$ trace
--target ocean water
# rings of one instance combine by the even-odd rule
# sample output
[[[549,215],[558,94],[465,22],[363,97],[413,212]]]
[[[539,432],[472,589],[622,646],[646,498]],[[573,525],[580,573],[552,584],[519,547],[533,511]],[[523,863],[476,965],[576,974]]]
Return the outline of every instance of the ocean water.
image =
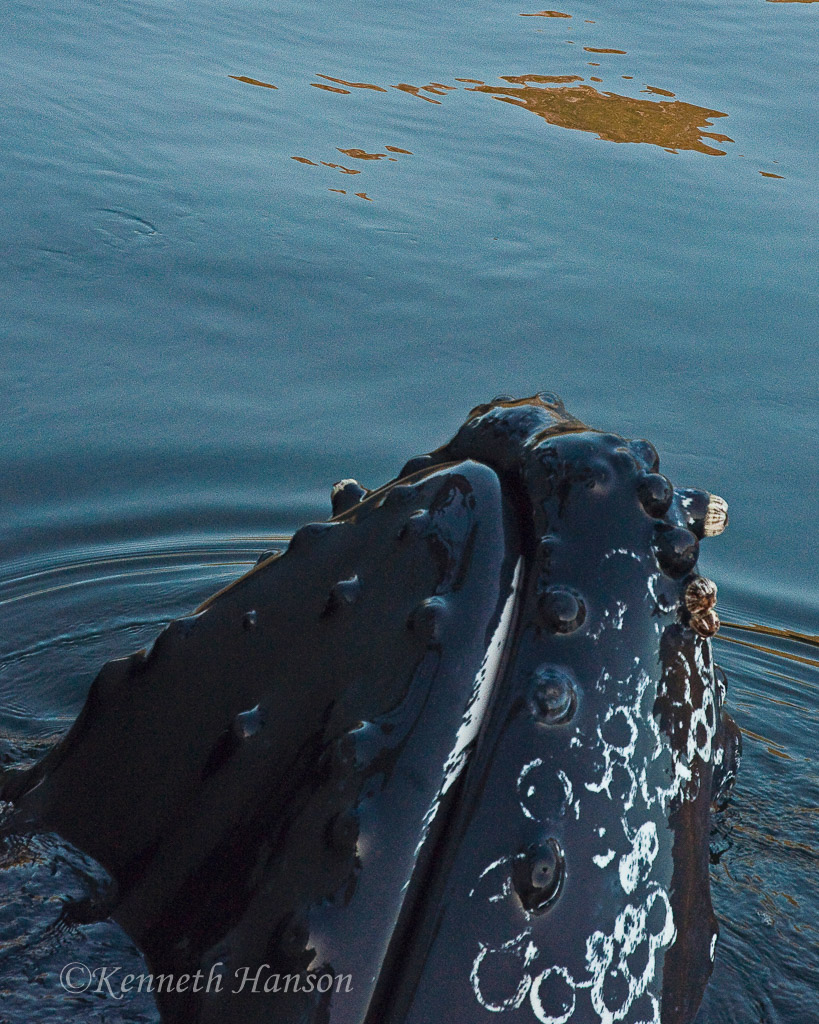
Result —
[[[730,675],[729,705],[744,733],[745,757],[733,800],[715,822],[711,887],[723,934],[698,1024],[798,1024],[815,1021],[819,976],[816,730],[819,684],[819,575],[814,537],[819,456],[817,226],[819,3],[757,0],[671,4],[572,2],[549,14],[510,0],[467,5],[324,3],[20,0],[7,10],[2,37],[0,356],[0,753],[6,761],[33,756],[69,728],[102,661],[146,645],[167,620],[190,609],[304,522],[328,516],[331,483],[349,475],[372,487],[393,477],[407,459],[448,439],[472,406],[497,394],[553,390],[590,426],[653,440],[674,483],[716,491],[730,502],[731,527],[704,548],[700,567],[720,586],[718,660]],[[151,1000],[119,1002],[63,994],[55,978],[68,953],[140,958],[113,925],[55,927],[61,899],[88,886],[94,867],[51,840],[6,855],[0,877],[0,1021],[155,1021]]]

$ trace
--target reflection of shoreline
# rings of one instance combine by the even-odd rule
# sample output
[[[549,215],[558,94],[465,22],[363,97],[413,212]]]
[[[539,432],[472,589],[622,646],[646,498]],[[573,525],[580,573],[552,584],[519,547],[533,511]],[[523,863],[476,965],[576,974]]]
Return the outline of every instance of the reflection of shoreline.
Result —
[[[528,109],[551,124],[568,129],[595,133],[601,140],[619,143],[643,143],[657,146],[669,152],[691,151],[713,156],[725,155],[725,151],[706,144],[703,139],[732,143],[730,136],[703,130],[712,127],[711,118],[726,117],[726,113],[677,100],[672,92],[649,85],[642,91],[664,98],[658,101],[599,91],[575,74],[559,75],[526,74],[514,76],[500,76],[502,81],[518,87],[489,85],[478,79],[460,78],[454,80],[465,84],[459,87],[436,82],[421,86],[400,83],[390,88],[437,105],[450,93],[461,91],[487,94],[501,101]],[[349,95],[349,89],[361,89],[384,93],[389,89],[371,83],[351,82],[325,75],[319,76],[350,88],[338,89],[314,82],[309,84],[329,91]],[[338,151],[353,158],[378,161],[387,154],[371,154],[358,147]],[[591,81],[602,82],[594,76]],[[402,150],[386,147],[394,152]]]
[[[530,110],[550,123],[564,128],[595,133],[602,140],[620,143],[648,143],[676,153],[681,150],[694,151],[710,155],[725,155],[725,151],[704,144],[704,137],[725,143],[732,141],[728,136],[703,130],[703,126],[711,127],[709,119],[728,116],[722,112],[675,100],[656,101],[629,97],[609,92],[599,92],[590,85],[583,85],[537,88],[526,85],[516,88],[505,88],[485,85],[472,87],[470,91],[489,94],[502,101]],[[537,76],[520,76],[531,81]]]
[[[733,141],[729,136],[711,131],[713,119],[729,116],[724,112],[680,101],[672,91],[648,85],[641,91],[652,98],[635,97],[597,89],[578,74],[551,75],[533,74],[499,76],[501,84],[492,85],[475,78],[455,78],[456,86],[435,81],[419,86],[404,83],[381,85],[318,74],[325,81],[308,83],[327,93],[346,95],[359,90],[388,95],[393,91],[440,106],[454,93],[478,93],[529,111],[556,127],[590,133],[605,142],[653,145],[675,155],[682,151],[722,157],[726,151],[708,143]],[[334,152],[369,166],[398,162],[398,155],[413,155],[407,150],[390,144],[372,151],[348,143],[347,148],[337,147]],[[324,159],[295,155],[291,158],[302,165],[323,166],[344,174],[360,174],[361,170]],[[270,84],[244,76],[230,75],[235,80],[258,86]],[[759,172],[768,178],[781,177],[773,172]],[[602,78],[591,76],[589,82],[602,83]],[[346,190],[334,188],[329,191],[347,195]],[[371,199],[365,193],[354,193],[361,198]],[[622,79],[633,80],[633,75],[621,75]],[[792,2],[788,0],[771,0],[775,2]]]

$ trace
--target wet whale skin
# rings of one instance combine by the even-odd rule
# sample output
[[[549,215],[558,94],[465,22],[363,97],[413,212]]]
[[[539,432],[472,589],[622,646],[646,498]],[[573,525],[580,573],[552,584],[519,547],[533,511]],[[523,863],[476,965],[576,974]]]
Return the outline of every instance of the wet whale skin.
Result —
[[[82,913],[113,918],[139,944],[153,973],[219,977],[206,991],[161,991],[157,1000],[164,1022],[337,1024],[533,1021],[549,1024],[683,1024],[694,1018],[716,954],[717,929],[709,894],[708,843],[711,807],[727,798],[739,763],[739,733],[724,709],[725,677],[713,662],[710,641],[693,630],[684,595],[695,574],[709,495],[670,487],[652,445],[589,429],[550,394],[477,406],[451,442],[408,463],[397,479],[373,492],[348,486],[338,494],[333,519],[301,528],[287,547],[161,633],[151,649],[104,666],[68,735],[32,769],[4,774],[2,797],[15,805],[7,830],[52,830],[96,859],[112,877],[109,893]],[[320,976],[337,979],[326,992],[308,981]]]

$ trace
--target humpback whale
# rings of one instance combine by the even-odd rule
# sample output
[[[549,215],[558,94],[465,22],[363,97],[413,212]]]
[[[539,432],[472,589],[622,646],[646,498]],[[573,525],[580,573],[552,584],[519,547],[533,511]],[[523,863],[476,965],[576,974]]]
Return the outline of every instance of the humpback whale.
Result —
[[[652,444],[587,428],[550,392],[517,401],[505,396],[475,408],[449,443],[408,462],[393,481],[371,491],[348,479],[333,487],[331,518],[298,529],[285,551],[264,556],[252,570],[162,631],[150,648],[103,666],[79,716],[64,738],[31,768],[3,771],[0,796],[13,806],[6,832],[52,831],[96,860],[111,878],[106,894],[75,907],[78,920],[113,918],[139,947],[152,973],[173,978],[205,976],[219,984],[167,986],[155,995],[166,1024],[484,1024],[491,1021],[551,1024],[685,1024],[693,1019],[712,968],[719,933],[709,897],[710,811],[727,800],[741,757],[739,732],[725,709],[726,679],[712,657],[716,586],[696,572],[700,542],[723,531],[728,508],[715,494],[671,486]]]

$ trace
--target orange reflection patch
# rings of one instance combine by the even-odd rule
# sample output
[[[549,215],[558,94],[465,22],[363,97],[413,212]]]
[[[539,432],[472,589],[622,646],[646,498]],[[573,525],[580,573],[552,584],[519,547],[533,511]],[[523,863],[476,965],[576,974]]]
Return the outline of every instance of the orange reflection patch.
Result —
[[[373,84],[360,82],[350,82],[322,74],[316,76],[349,88],[365,89],[380,92],[386,92],[387,90],[379,86]]]
[[[385,146],[385,149],[390,152],[399,153],[409,155],[413,155],[411,151],[392,146]]]
[[[727,136],[704,131],[703,126],[711,127],[710,118],[728,116],[721,112],[678,101],[652,101],[628,97],[608,92],[602,93],[587,84],[571,87],[549,88],[500,88],[486,85],[469,91],[490,94],[497,99],[529,110],[554,125],[569,129],[591,132],[606,141],[622,143],[648,143],[674,152],[686,150],[712,155],[724,155],[724,151],[705,144],[704,138],[720,141],[733,141]]]
[[[314,166],[320,166],[307,158],[296,156],[290,158],[300,163],[309,165]]]
[[[322,165],[332,168],[337,169],[342,173],[351,174],[357,174],[362,173],[356,169],[350,169],[343,166],[335,163],[322,161]]]
[[[785,177],[771,172],[759,171],[760,175],[770,178],[781,179]]]
[[[361,149],[343,149],[339,148],[338,151],[343,154],[355,159],[366,160],[378,160],[387,156],[383,153],[377,153],[371,154]]]
[[[440,104],[440,101],[432,99],[427,96],[421,95],[420,88],[403,83],[391,87],[397,90],[416,96],[418,98],[434,104]]]
[[[502,80],[514,84],[524,84],[528,83],[545,84],[563,84],[583,81],[582,77],[574,75],[556,76],[532,75],[522,75],[520,76],[500,76]],[[470,90],[473,91],[485,91],[483,90]]]
[[[310,83],[312,87],[314,87],[330,92],[340,94],[350,94],[349,90],[334,87],[330,86],[320,83]]]
[[[245,76],[228,75],[228,77],[234,80],[255,86],[273,89],[278,89],[275,85],[258,80]]]
[[[674,98],[675,94],[672,92],[658,88],[649,86],[646,87],[643,92],[654,94],[670,98]]]
[[[609,48],[603,48],[583,47],[584,51],[592,53],[609,54],[619,54],[623,55],[627,53],[627,51]]]
[[[556,11],[541,11],[543,12],[521,14],[522,17],[537,17],[560,18],[571,18],[572,15]]]
[[[367,201],[372,201],[372,199],[364,192],[358,192],[360,193],[355,193],[356,196],[366,200]]]

